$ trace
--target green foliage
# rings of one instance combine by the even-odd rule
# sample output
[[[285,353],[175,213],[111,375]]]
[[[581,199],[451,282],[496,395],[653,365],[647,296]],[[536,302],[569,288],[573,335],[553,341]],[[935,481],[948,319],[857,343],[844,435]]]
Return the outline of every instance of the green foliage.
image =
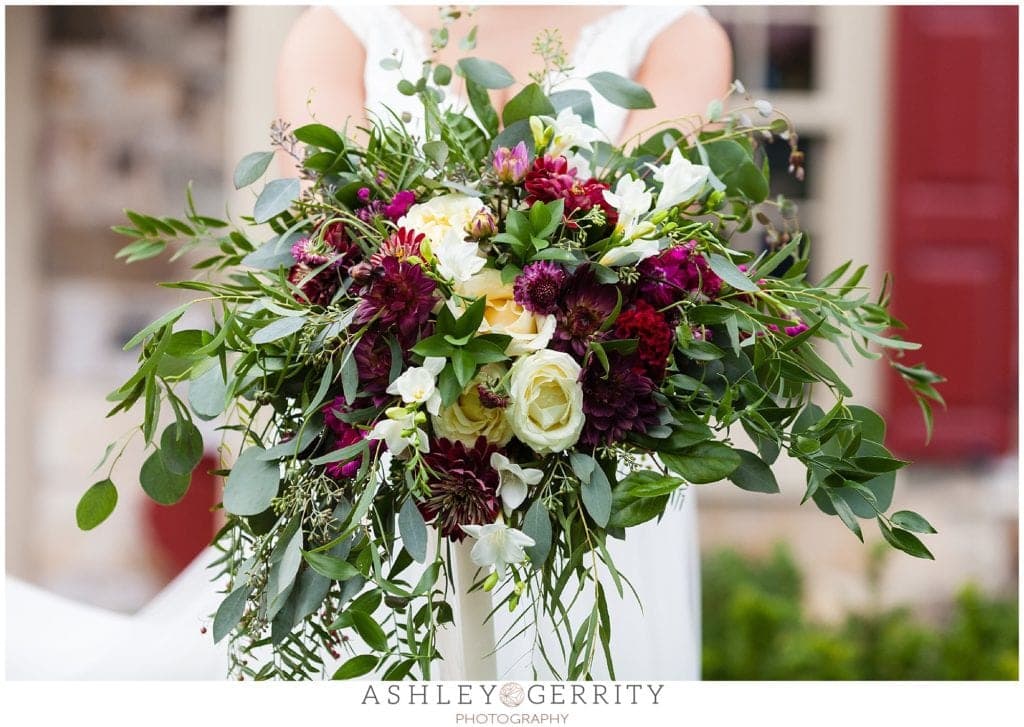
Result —
[[[768,559],[747,558],[729,550],[717,552],[706,558],[702,569],[703,679],[715,680],[1017,680],[1018,610],[1015,601],[983,597],[974,586],[965,586],[938,625],[922,622],[905,608],[875,609],[849,615],[839,625],[822,625],[809,621],[802,608],[803,580],[787,548],[779,544]]]
[[[116,506],[118,498],[118,494],[114,484],[109,478],[92,485],[81,497],[76,509],[76,520],[78,527],[82,530],[90,530],[98,526],[112,513]]]

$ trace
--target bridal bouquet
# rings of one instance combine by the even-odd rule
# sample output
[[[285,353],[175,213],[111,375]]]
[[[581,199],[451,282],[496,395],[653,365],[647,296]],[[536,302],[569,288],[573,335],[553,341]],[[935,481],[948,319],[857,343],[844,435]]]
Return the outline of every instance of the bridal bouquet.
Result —
[[[464,58],[455,68],[469,100],[462,108],[444,102],[456,74],[447,66],[427,62],[419,79],[401,79],[399,90],[422,101],[423,117],[377,117],[356,135],[321,125],[273,126],[272,145],[294,157],[299,176],[262,182],[275,151],[246,155],[233,174],[236,188],[256,185],[254,208],[241,227],[199,213],[191,197],[183,219],[128,213],[126,261],[150,258],[179,243],[175,256],[192,253],[199,278],[165,285],[199,295],[145,327],[125,347],[140,347],[138,371],[110,396],[115,414],[142,403],[140,433],[151,453],[139,473],[140,486],[158,503],[171,506],[185,494],[204,447],[195,419],[221,421],[226,481],[216,569],[228,586],[211,628],[215,640],[229,638],[235,676],[298,678],[322,673],[327,656],[342,660],[337,679],[375,673],[385,679],[430,678],[439,628],[453,621],[451,549],[466,540],[481,588],[515,616],[498,647],[540,623],[556,635],[533,646],[556,675],[588,679],[598,658],[613,672],[608,601],[632,587],[609,555],[608,541],[662,515],[689,485],[726,481],[757,494],[779,491],[771,466],[783,452],[806,466],[806,498],[861,537],[862,520],[874,520],[889,544],[914,556],[932,557],[915,534],[935,531],[912,511],[889,512],[899,461],[884,446],[885,423],[868,408],[847,403],[851,390],[816,350],[823,343],[870,358],[917,347],[894,334],[885,291],[875,299],[859,285],[866,268],[846,264],[823,276],[809,274],[809,241],[799,232],[793,203],[770,197],[763,142],[777,136],[790,142],[791,173],[802,174],[796,132],[766,101],[751,102],[737,83],[735,111],[713,102],[705,119],[676,120],[618,147],[595,129],[591,91],[559,88],[538,76],[496,111],[488,92],[514,83],[507,70],[480,58]],[[611,72],[588,77],[593,92],[626,109],[652,108],[647,90]],[[113,510],[117,492],[109,478],[88,489],[77,510],[81,527],[94,527]],[[893,363],[919,397],[927,418],[939,378],[923,367]],[[757,225],[769,243],[761,253],[733,248],[732,235]],[[198,305],[213,311],[209,329],[176,328],[187,308]],[[812,388],[835,400],[827,409],[810,402]],[[582,619],[569,616],[573,603],[585,605]]]

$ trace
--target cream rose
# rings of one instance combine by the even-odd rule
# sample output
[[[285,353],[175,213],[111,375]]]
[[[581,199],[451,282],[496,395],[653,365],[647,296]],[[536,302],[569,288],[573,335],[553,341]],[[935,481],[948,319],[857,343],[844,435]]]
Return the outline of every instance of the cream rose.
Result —
[[[466,241],[466,227],[478,212],[486,208],[481,199],[461,194],[449,194],[433,198],[423,203],[412,206],[398,224],[426,235],[430,242],[430,249],[437,261],[438,272],[446,278],[459,282],[465,281],[480,270],[486,262],[476,243]]]
[[[506,373],[501,365],[490,364],[483,367],[451,406],[442,408],[432,419],[434,430],[437,435],[455,441],[459,441],[468,446],[472,446],[481,434],[490,442],[502,447],[511,440],[513,433],[505,409],[485,407],[481,402],[477,385],[488,380],[500,379]]]
[[[510,402],[507,415],[513,431],[519,439],[540,454],[563,451],[577,442],[584,424],[582,387],[578,380],[581,368],[569,354],[546,349],[518,359],[511,368],[510,387]]]
[[[556,321],[553,315],[536,315],[515,302],[512,283],[502,284],[500,270],[484,269],[465,282],[455,286],[455,291],[460,295],[470,299],[486,297],[486,304],[484,316],[478,333],[499,333],[513,337],[505,352],[508,356],[520,356],[544,349],[550,341],[555,329]]]

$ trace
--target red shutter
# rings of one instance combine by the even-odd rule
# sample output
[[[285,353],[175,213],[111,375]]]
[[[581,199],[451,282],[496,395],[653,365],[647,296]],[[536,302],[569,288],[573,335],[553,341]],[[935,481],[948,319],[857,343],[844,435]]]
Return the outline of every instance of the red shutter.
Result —
[[[887,381],[889,442],[896,452],[918,459],[980,458],[1014,451],[1016,442],[1017,392],[1018,15],[1017,7],[915,7],[893,7],[894,37],[891,137],[888,141],[891,166],[889,266],[895,277],[893,312],[909,326],[908,338],[924,343],[923,351],[909,352],[903,359],[907,364],[922,361],[949,380],[939,387],[949,409],[936,408],[933,444],[924,447],[924,429],[917,406],[895,374]]]

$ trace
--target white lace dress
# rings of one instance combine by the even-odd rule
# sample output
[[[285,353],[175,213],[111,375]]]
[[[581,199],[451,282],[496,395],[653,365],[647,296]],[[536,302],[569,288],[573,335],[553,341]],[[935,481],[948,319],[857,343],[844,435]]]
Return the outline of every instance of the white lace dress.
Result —
[[[680,507],[670,507],[659,523],[651,522],[629,530],[626,541],[610,540],[610,553],[619,570],[634,584],[642,603],[642,609],[627,589],[625,598],[619,599],[612,586],[607,589],[612,628],[612,650],[617,678],[693,680],[700,676],[700,591],[696,509],[692,488]],[[336,5],[333,9],[365,46],[366,58],[364,75],[366,106],[370,112],[382,115],[386,106],[397,113],[408,112],[414,119],[422,114],[418,99],[400,94],[396,88],[397,73],[381,68],[379,60],[393,56],[401,60],[406,77],[417,75],[429,46],[423,33],[394,6],[358,7]],[[614,10],[582,28],[571,58],[573,78],[560,83],[558,89],[590,88],[582,79],[596,71],[610,71],[632,78],[641,66],[651,42],[666,28],[687,12],[707,12],[698,6],[629,6]],[[548,675],[541,659],[529,649],[533,638],[526,633],[497,654],[497,678],[529,679],[536,665],[540,679]],[[613,144],[624,130],[628,112],[594,94],[595,122]],[[497,636],[502,635],[512,619],[504,610],[495,615]],[[577,619],[589,612],[589,604],[583,603],[573,613]]]

